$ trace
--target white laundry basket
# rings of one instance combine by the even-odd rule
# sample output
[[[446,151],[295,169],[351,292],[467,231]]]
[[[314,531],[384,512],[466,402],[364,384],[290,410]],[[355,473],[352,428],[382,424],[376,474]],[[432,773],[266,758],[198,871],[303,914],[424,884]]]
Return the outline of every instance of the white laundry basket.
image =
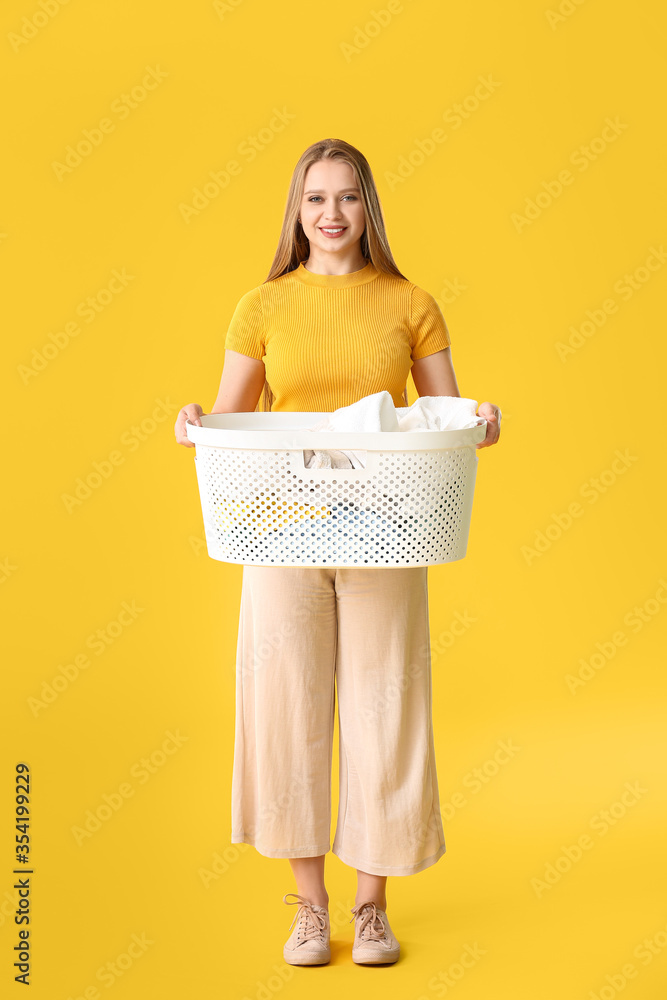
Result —
[[[327,416],[317,412],[254,412],[203,414],[201,427],[186,422],[187,437],[195,443],[195,463],[209,557],[237,564],[326,567],[386,567],[434,565],[459,560],[466,554],[478,458],[475,445],[486,437],[486,420],[467,429],[438,431],[362,432],[356,433],[307,430]],[[308,449],[365,451],[365,468],[339,469],[305,468],[304,453]]]

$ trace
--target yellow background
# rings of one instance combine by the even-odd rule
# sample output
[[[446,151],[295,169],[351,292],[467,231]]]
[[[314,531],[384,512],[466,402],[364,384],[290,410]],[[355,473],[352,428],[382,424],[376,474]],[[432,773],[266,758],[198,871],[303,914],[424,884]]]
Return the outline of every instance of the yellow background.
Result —
[[[16,762],[32,767],[32,997],[268,997],[355,996],[378,978],[386,995],[414,998],[658,998],[667,982],[664,624],[667,574],[664,534],[664,266],[640,270],[665,240],[664,16],[658,4],[594,0],[553,2],[445,4],[424,0],[392,4],[237,1],[228,5],[72,1],[46,16],[36,0],[3,5],[3,205],[0,223],[6,328],[3,394],[5,464],[1,590],[4,647],[0,832],[0,971],[4,996],[25,995],[14,981],[13,793]],[[190,401],[213,406],[221,371],[225,330],[240,295],[265,279],[276,246],[290,177],[303,148],[326,136],[345,138],[367,155],[378,185],[392,251],[402,272],[437,298],[448,322],[460,394],[497,403],[504,412],[500,444],[481,451],[467,558],[429,570],[436,750],[447,854],[418,876],[388,880],[388,913],[404,953],[398,965],[369,971],[351,961],[355,873],[330,854],[327,859],[334,958],[317,972],[283,966],[282,949],[294,911],[280,897],[295,888],[289,863],[229,842],[236,640],[242,568],[207,557],[192,451],[174,443],[176,411]],[[188,222],[181,207],[232,158],[243,169]],[[54,165],[106,116],[114,128],[60,180]],[[80,845],[72,832],[126,782],[133,793]],[[611,298],[617,307],[563,362],[557,349]],[[567,168],[573,179],[523,227],[512,221]],[[30,706],[84,652],[91,662],[37,714]],[[77,318],[80,331],[27,378],[23,370]],[[65,499],[98,463],[110,474],[70,511]],[[118,103],[152,68],[166,74],[125,114]],[[97,972],[126,953],[134,935],[151,943],[116,976]],[[598,653],[590,678],[572,693],[566,681]],[[90,323],[76,310],[89,296],[105,305]],[[134,277],[105,303],[113,269]],[[293,116],[281,131],[265,133],[277,107]],[[241,153],[248,135],[265,138],[254,160]],[[100,654],[86,644],[98,629],[113,637]],[[169,731],[184,740],[170,755],[158,753]],[[566,852],[587,834],[590,846],[568,864]],[[447,136],[416,163],[434,128]],[[474,102],[475,88],[491,75],[496,89]],[[621,124],[612,141],[600,140],[608,118]],[[124,603],[142,609],[115,628]],[[494,764],[502,740],[520,749]],[[452,639],[457,614],[475,621]],[[414,167],[400,183],[391,179],[404,160]],[[468,117],[457,122],[453,109],[467,100]],[[478,767],[486,779],[477,791],[470,777]],[[581,169],[581,145],[596,156]],[[467,946],[479,957],[458,966]]]

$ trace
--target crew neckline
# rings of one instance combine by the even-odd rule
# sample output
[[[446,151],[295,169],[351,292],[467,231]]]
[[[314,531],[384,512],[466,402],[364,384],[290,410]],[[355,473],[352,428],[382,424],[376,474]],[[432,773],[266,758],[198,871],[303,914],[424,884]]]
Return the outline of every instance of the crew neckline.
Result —
[[[322,287],[338,288],[349,287],[364,284],[377,278],[379,273],[372,263],[371,260],[364,267],[356,271],[343,274],[332,275],[318,274],[307,269],[302,261],[291,273],[298,279],[306,284]]]

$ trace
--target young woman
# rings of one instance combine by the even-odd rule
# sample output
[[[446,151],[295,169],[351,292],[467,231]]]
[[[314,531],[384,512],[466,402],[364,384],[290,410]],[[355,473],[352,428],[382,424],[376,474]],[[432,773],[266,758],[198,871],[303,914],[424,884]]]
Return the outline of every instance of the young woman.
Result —
[[[357,871],[353,960],[360,964],[395,963],[401,950],[386,917],[386,877],[413,874],[433,865],[445,852],[433,743],[427,567],[322,568],[245,565],[243,575],[237,656],[235,742],[232,787],[232,843],[251,843],[263,856],[290,859],[298,891],[291,902],[299,904],[283,956],[290,964],[322,964],[330,960],[328,898],[324,882],[324,857],[329,850]],[[267,280],[241,297],[227,331],[223,373],[212,413],[255,411],[262,395],[263,410],[330,412],[381,390],[390,391],[396,407],[408,405],[406,382],[410,370],[419,395],[460,396],[451,359],[449,330],[434,298],[400,273],[390,252],[378,195],[369,163],[356,148],[341,140],[325,139],[305,149],[293,173],[278,247]],[[330,843],[331,761],[336,691],[338,699],[340,767],[339,809],[333,847]],[[487,421],[486,439],[476,447],[490,446],[499,440],[501,411],[486,401],[477,410]],[[201,425],[202,406],[190,403],[179,412],[175,427],[177,442],[189,448],[185,421]]]

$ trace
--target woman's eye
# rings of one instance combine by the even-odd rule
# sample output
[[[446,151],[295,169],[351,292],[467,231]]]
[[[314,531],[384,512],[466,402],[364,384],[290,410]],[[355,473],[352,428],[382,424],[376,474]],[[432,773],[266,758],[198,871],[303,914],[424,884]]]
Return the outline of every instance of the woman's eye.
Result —
[[[310,196],[307,200],[311,201],[314,199],[320,198],[322,196]],[[353,200],[357,200],[355,195],[348,195],[343,197],[345,198],[352,198]]]

